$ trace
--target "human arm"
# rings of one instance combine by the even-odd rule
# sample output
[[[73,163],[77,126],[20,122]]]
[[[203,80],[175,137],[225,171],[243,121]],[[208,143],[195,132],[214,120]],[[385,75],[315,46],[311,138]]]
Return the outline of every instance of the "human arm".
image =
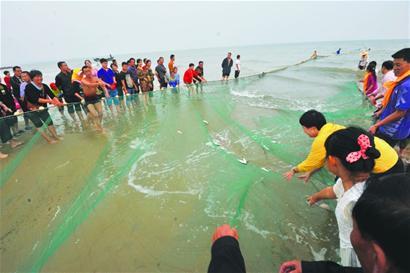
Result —
[[[291,180],[293,176],[297,173],[304,172],[308,172],[314,170],[319,169],[323,166],[325,162],[326,152],[324,145],[325,139],[319,136],[317,137],[316,137],[312,144],[309,154],[306,159],[295,167],[294,166],[291,170],[284,174],[284,176],[287,180]]]
[[[49,100],[48,102],[44,102],[46,103],[50,103],[56,106],[60,106],[64,105],[63,103],[58,100],[58,99],[51,90],[48,86],[43,84],[43,87],[46,95],[48,96]],[[40,97],[39,101],[42,100]]]
[[[211,260],[208,269],[208,273],[246,273],[245,264],[239,245],[238,240],[238,235],[236,229],[230,227],[229,225],[225,224],[224,226],[218,227],[212,238],[213,243],[211,253]]]
[[[302,175],[298,176],[298,180],[299,179],[305,182],[306,183],[307,183],[313,174],[320,170],[320,168],[316,169],[315,169],[307,172]]]
[[[311,206],[320,201],[326,199],[336,199],[336,195],[334,191],[332,186],[328,187],[327,187],[320,191],[312,195],[307,198],[308,204]]]
[[[0,106],[5,112],[9,112],[12,113],[13,111],[9,108],[2,102],[0,100]]]
[[[295,261],[289,261],[282,264],[280,268],[279,273],[363,273],[363,270],[361,268],[351,267],[344,267],[336,263],[329,261],[322,261],[312,262],[293,260]]]
[[[59,90],[62,90],[62,81],[60,77],[59,76],[58,74],[55,78],[55,84]]]
[[[397,110],[382,120],[379,121],[375,124],[369,128],[369,132],[373,134],[375,134],[378,128],[386,124],[388,124],[397,120],[405,116],[408,110]]]

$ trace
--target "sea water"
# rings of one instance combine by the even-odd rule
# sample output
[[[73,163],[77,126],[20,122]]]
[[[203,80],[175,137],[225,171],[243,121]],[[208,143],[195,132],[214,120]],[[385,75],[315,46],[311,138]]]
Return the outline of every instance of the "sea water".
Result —
[[[205,272],[210,258],[211,235],[218,225],[229,223],[238,229],[241,246],[249,272],[274,272],[285,259],[327,259],[338,261],[338,246],[337,225],[333,213],[318,207],[308,207],[305,200],[307,196],[333,183],[333,178],[325,169],[318,173],[306,184],[295,179],[288,183],[281,176],[307,155],[311,142],[298,125],[298,117],[306,110],[314,108],[324,112],[329,121],[347,125],[369,126],[372,109],[358,91],[356,82],[361,75],[356,68],[361,50],[370,48],[370,59],[379,63],[390,58],[392,53],[409,45],[409,41],[391,41],[374,41],[272,45],[119,55],[114,57],[120,62],[132,56],[152,58],[154,64],[157,57],[175,53],[181,75],[190,62],[205,61],[205,78],[211,80],[220,80],[221,62],[228,50],[241,55],[242,78],[225,83],[216,81],[206,84],[198,94],[189,94],[185,86],[178,90],[156,91],[146,104],[141,97],[128,103],[125,110],[117,116],[105,113],[106,134],[98,134],[85,124],[62,119],[55,109],[50,110],[59,133],[64,135],[64,141],[49,146],[38,134],[24,134],[25,144],[0,163],[1,172],[0,261],[2,272],[93,272],[97,271],[136,272]],[[54,61],[48,63],[25,65],[24,69],[37,68],[44,72],[46,82],[51,82],[58,71]],[[316,48],[320,57],[303,63]],[[71,67],[80,67],[82,60],[66,60]],[[340,46],[343,55],[334,54]],[[327,202],[333,208],[335,202]]]

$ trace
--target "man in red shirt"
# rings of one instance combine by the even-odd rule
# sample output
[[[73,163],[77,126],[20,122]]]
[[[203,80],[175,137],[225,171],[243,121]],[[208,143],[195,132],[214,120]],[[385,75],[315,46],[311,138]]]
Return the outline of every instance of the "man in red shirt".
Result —
[[[193,84],[198,81],[198,82],[205,81],[205,79],[204,79],[200,76],[198,74],[195,70],[195,66],[192,62],[191,64],[190,62],[189,67],[185,72],[183,78],[184,83],[186,84],[190,93],[193,93],[194,91]]]
[[[194,78],[197,78],[198,76],[198,75],[194,68],[194,64],[190,62],[189,67],[185,72],[183,78],[183,80],[186,85],[190,85],[193,84]]]

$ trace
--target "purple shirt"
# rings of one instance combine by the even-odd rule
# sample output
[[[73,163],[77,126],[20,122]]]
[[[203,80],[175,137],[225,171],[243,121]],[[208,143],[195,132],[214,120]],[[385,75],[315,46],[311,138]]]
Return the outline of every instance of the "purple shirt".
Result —
[[[373,75],[372,73],[368,78],[367,81],[367,87],[372,86],[372,88],[367,90],[366,93],[367,97],[368,96],[372,95],[377,92],[378,88],[378,84],[376,79]]]
[[[114,81],[114,77],[115,75],[113,71],[109,68],[106,70],[103,69],[105,68],[100,68],[102,69],[99,69],[97,74],[98,78],[99,78],[103,81],[111,85]]]

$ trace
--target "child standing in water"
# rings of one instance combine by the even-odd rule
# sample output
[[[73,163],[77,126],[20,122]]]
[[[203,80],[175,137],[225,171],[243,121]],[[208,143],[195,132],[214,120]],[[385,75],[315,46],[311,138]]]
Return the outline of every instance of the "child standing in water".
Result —
[[[349,127],[335,132],[329,137],[325,143],[326,153],[327,154],[326,163],[328,169],[339,178],[334,186],[328,187],[308,197],[308,204],[312,205],[321,200],[326,199],[337,199],[337,205],[335,211],[339,232],[340,247],[341,265],[346,266],[360,267],[360,263],[353,249],[350,239],[350,235],[353,229],[352,210],[356,202],[363,193],[365,184],[375,164],[375,159],[380,157],[380,152],[375,148],[374,137],[362,129],[353,127]]]
[[[366,69],[366,73],[363,80],[363,91],[367,97],[373,96],[377,93],[378,87],[376,71],[376,67],[377,63],[375,61],[371,61],[367,67]]]

